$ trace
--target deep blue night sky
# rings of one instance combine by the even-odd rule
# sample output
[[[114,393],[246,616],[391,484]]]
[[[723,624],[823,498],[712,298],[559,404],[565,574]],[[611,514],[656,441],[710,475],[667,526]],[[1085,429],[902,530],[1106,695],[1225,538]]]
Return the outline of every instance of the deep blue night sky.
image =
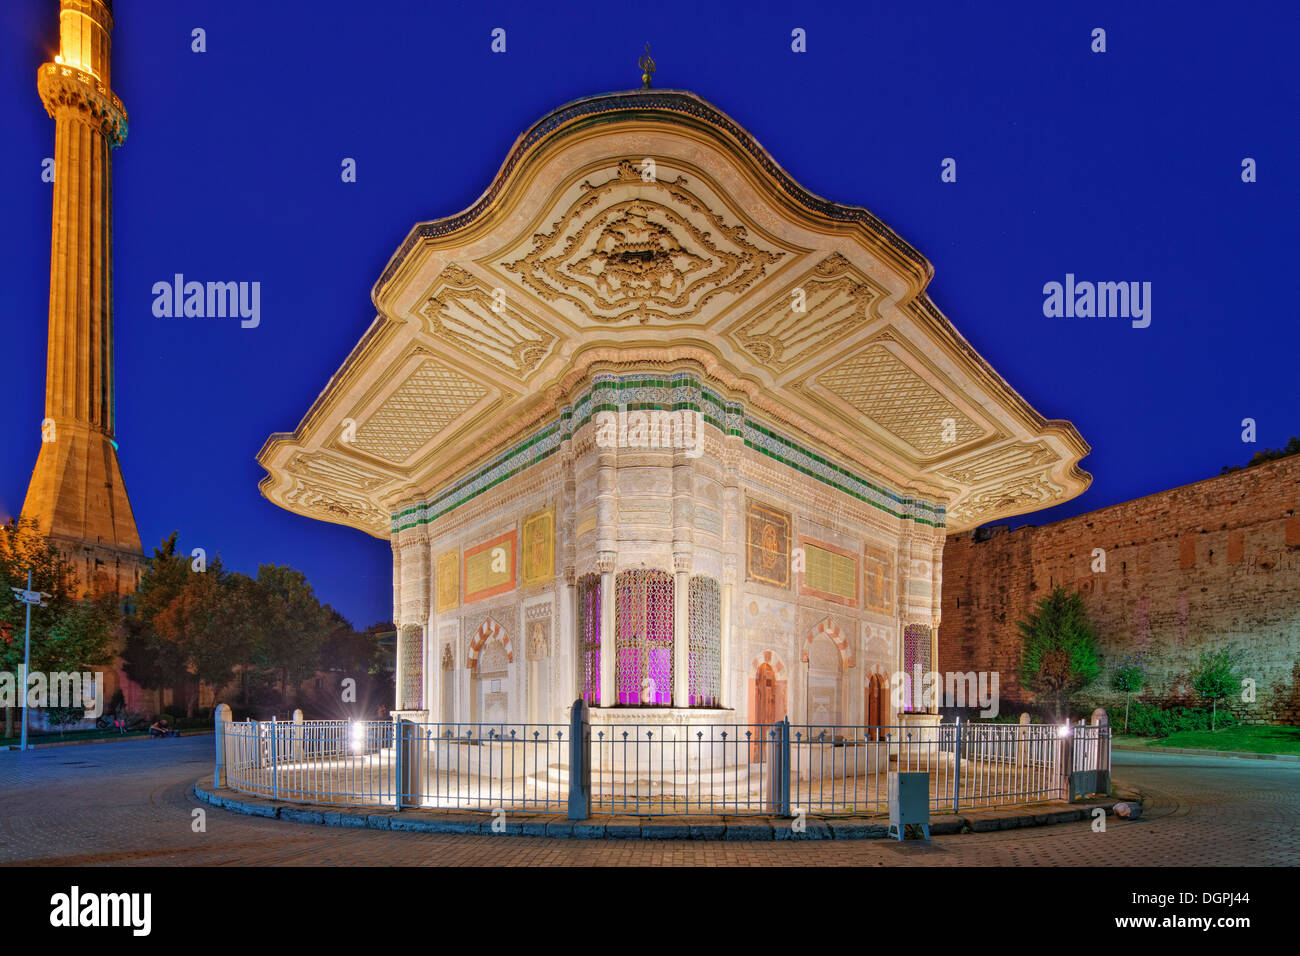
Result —
[[[413,223],[460,212],[485,190],[517,135],[554,107],[576,98],[640,85],[636,60],[647,39],[659,66],[655,86],[693,90],[744,125],[812,193],[869,208],[935,264],[930,295],[980,353],[1044,416],[1071,419],[1094,449],[1081,465],[1096,477],[1086,495],[1026,520],[1043,523],[1210,476],[1300,432],[1294,280],[1300,244],[1300,135],[1297,131],[1297,10],[1294,4],[842,3],[843,10],[810,4],[620,3],[565,10],[554,4],[323,0],[117,0],[113,85],[130,113],[131,131],[114,164],[118,445],[145,552],[172,530],[241,571],[269,561],[303,568],[321,596],[360,626],[391,617],[390,549],[383,540],[287,513],[260,497],[255,454],[270,432],[291,431],[374,317],[369,289]],[[0,104],[8,136],[0,155],[0,312],[6,388],[0,427],[0,518],[18,512],[39,447],[47,312],[51,187],[41,182],[41,160],[53,153],[54,128],[36,96],[35,70],[57,50],[57,0],[5,0],[0,7]],[[245,331],[236,320],[153,318],[151,286],[179,271],[194,279],[262,282],[262,325]],[[1045,319],[1042,286],[1070,272],[1084,280],[1152,282],[1152,326],[1140,330],[1119,319]],[[359,183],[340,182],[342,157],[357,158]],[[1258,445],[1241,443],[1242,418],[1258,420]],[[940,183],[942,158],[957,158],[958,182]],[[1107,29],[1108,53],[1090,53],[1090,31]],[[507,29],[507,53],[489,52],[492,28]],[[1258,161],[1258,183],[1241,182],[1242,157]],[[192,28],[206,29],[208,53],[190,52]],[[793,28],[807,30],[807,53],[790,52]]]

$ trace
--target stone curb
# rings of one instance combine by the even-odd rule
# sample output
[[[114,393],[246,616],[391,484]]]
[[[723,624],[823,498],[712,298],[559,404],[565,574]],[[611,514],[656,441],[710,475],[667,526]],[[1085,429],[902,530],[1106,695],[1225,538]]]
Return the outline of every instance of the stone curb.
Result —
[[[28,750],[62,747],[125,743],[152,739],[146,734],[134,734],[129,736],[123,735],[89,739],[38,743],[29,743]],[[176,739],[198,736],[210,736],[214,734],[215,730],[188,730],[180,733]],[[22,753],[20,746],[16,745],[4,745],[0,750]]]
[[[1233,758],[1290,762],[1300,762],[1300,755],[1280,754],[1268,754],[1248,752],[1222,751],[1215,751],[1192,748],[1169,748],[1150,746],[1139,746],[1117,745],[1112,744],[1112,749],[1132,752],[1173,754],[1225,758]]]
[[[201,802],[238,813],[319,825],[428,833],[506,835],[552,838],[735,841],[888,839],[888,824],[878,818],[808,818],[804,832],[796,833],[785,819],[776,823],[760,818],[745,818],[743,822],[706,822],[676,818],[655,823],[634,817],[610,817],[577,822],[569,821],[556,814],[530,814],[528,820],[507,820],[505,830],[494,834],[490,817],[421,810],[377,813],[359,808],[333,810],[321,805],[288,805],[211,786],[210,778],[200,778],[194,785],[194,794]],[[1036,810],[988,811],[931,817],[931,835],[995,831],[1089,820],[1094,808],[1102,807],[1109,816],[1118,800],[1108,798],[1075,805]]]

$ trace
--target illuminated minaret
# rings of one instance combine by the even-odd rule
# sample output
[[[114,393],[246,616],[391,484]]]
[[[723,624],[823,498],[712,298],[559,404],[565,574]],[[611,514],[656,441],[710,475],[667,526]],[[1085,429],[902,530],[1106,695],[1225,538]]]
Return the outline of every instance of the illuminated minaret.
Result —
[[[106,588],[124,593],[135,588],[142,560],[140,540],[117,458],[114,413],[112,266],[112,150],[123,143],[128,128],[126,111],[110,86],[112,0],[60,0],[60,54],[39,68],[37,84],[42,103],[55,122],[54,174],[46,393],[41,448],[22,511],[76,567],[83,590]]]

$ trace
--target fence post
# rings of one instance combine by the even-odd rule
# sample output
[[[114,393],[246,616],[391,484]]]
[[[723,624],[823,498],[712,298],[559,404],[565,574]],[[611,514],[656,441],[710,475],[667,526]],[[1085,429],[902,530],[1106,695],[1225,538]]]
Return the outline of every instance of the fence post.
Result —
[[[585,820],[589,818],[591,805],[591,769],[590,750],[591,732],[586,701],[578,698],[572,707],[570,725],[567,820]]]
[[[782,719],[780,732],[781,736],[780,755],[781,767],[780,777],[781,791],[781,813],[783,817],[791,817],[791,781],[790,777],[792,764],[791,757],[791,742],[790,723],[787,715]]]
[[[959,808],[962,750],[962,726],[959,715],[956,719],[954,738],[953,785],[952,794],[952,808],[955,813]]]
[[[407,773],[406,749],[403,734],[405,721],[398,718],[391,729],[394,735],[394,749],[392,778],[393,784],[395,809],[400,811],[403,805],[402,796],[404,789],[404,779]]]
[[[394,788],[395,806],[399,811],[404,807],[419,807],[423,794],[423,764],[420,751],[422,741],[418,724],[406,718],[398,718],[393,728],[394,738]]]
[[[277,748],[278,726],[276,719],[273,714],[271,722],[270,735],[271,788],[272,792],[272,799],[278,799],[278,783]]]
[[[790,782],[791,750],[790,724],[787,716],[767,731],[775,737],[763,742],[763,753],[769,755],[767,795],[768,810],[774,814],[787,818],[791,816],[791,786]]]
[[[223,703],[214,708],[215,758],[213,784],[215,788],[220,788],[223,784],[226,761],[225,750],[225,724],[231,720],[232,715],[229,706]]]

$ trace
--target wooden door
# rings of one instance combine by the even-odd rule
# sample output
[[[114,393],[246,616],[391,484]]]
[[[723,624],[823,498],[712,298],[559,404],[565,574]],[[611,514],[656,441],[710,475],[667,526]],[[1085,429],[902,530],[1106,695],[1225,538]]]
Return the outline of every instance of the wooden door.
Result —
[[[755,727],[751,745],[751,762],[760,762],[766,760],[766,749],[765,744],[771,731],[771,725],[778,721],[774,669],[768,663],[760,663],[755,678],[755,699],[754,720],[759,726]]]

